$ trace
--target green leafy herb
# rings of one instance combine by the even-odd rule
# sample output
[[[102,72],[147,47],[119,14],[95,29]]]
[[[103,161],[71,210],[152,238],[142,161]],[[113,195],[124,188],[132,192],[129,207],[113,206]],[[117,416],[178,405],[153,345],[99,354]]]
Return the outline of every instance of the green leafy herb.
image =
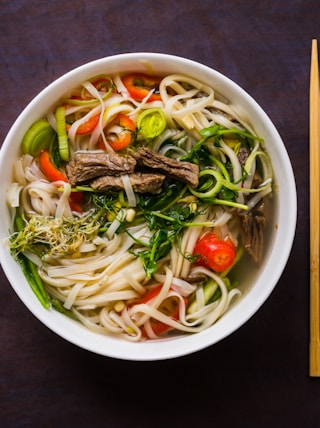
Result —
[[[242,140],[243,145],[247,146],[246,141],[247,140],[251,141],[255,140],[259,141],[263,141],[263,139],[254,135],[247,131],[242,131],[237,128],[233,128],[229,129],[224,127],[220,125],[214,125],[209,127],[205,128],[200,131],[200,134],[203,138],[196,143],[193,147],[189,154],[181,158],[181,160],[197,163],[197,160],[206,142],[211,139],[215,147],[220,147],[220,141],[223,136],[237,136],[241,142]]]
[[[176,181],[178,182],[172,182],[167,185],[162,191],[160,195],[141,195],[139,198],[139,205],[142,210],[150,210],[154,211],[158,210],[165,211],[173,205],[180,199],[181,199],[187,190],[187,186],[184,183]]]
[[[235,191],[224,186],[223,186],[220,191],[221,198],[228,201],[235,201],[236,197],[238,196],[238,192]]]
[[[146,272],[148,278],[157,271],[158,268],[157,261],[166,256],[170,251],[174,243],[177,243],[180,249],[180,233],[184,228],[192,226],[212,226],[212,222],[198,223],[193,222],[194,218],[201,212],[192,210],[189,206],[177,205],[166,212],[154,211],[145,214],[149,229],[154,232],[148,244],[137,240],[135,240],[138,244],[142,245],[146,248],[144,250],[132,248],[130,252],[140,259]],[[184,254],[185,258],[192,259],[192,256]]]

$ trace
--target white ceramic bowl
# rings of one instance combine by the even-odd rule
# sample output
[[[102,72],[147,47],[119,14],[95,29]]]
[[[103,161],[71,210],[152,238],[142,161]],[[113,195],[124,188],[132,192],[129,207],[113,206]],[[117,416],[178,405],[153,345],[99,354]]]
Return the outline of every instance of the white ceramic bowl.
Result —
[[[286,265],[291,249],[295,232],[297,207],[295,182],[291,165],[284,145],[276,129],[264,111],[248,94],[230,79],[206,66],[184,58],[169,55],[153,53],[130,53],[103,58],[78,67],[59,78],[48,86],[33,99],[16,120],[9,132],[0,151],[0,240],[4,240],[8,234],[10,219],[6,204],[6,189],[11,179],[11,166],[17,157],[21,140],[24,134],[33,122],[42,117],[52,104],[69,90],[89,78],[103,72],[112,73],[130,71],[146,72],[152,68],[162,74],[175,73],[187,74],[211,86],[230,101],[232,105],[240,106],[251,119],[258,134],[267,141],[267,150],[271,158],[276,178],[277,190],[275,212],[265,259],[248,292],[243,295],[216,324],[201,333],[164,340],[133,343],[93,333],[78,323],[53,310],[45,311],[31,290],[19,267],[11,256],[6,246],[0,245],[0,258],[2,267],[15,292],[31,312],[45,325],[54,332],[70,342],[95,353],[111,357],[130,360],[158,360],[172,358],[192,353],[214,344],[232,333],[242,325],[261,307],[276,285]]]

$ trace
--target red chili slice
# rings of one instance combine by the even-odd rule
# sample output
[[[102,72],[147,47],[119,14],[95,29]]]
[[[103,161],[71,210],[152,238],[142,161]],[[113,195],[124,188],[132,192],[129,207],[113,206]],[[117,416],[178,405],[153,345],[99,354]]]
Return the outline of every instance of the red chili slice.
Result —
[[[131,142],[133,138],[134,133],[136,129],[135,122],[127,116],[121,113],[119,113],[116,118],[111,121],[106,130],[107,136],[108,137],[108,131],[112,126],[117,125],[122,128],[120,132],[115,136],[108,138],[108,144],[116,151],[120,150],[128,146]]]
[[[174,320],[179,320],[179,304],[177,300],[178,299],[170,298],[170,304],[168,303],[168,299],[165,299],[161,305],[158,309]],[[157,297],[160,292],[162,288],[163,284],[159,284],[148,292],[138,300],[135,304],[143,304],[141,303],[147,304],[151,301],[156,297]],[[162,322],[152,318],[151,317],[150,322],[153,332],[157,335],[162,334],[172,329],[172,327]],[[143,335],[146,336],[144,329],[142,329]],[[184,298],[186,303],[187,303],[187,298]]]
[[[148,101],[154,101],[161,100],[161,97],[159,93],[159,86],[161,82],[162,78],[157,76],[152,76],[141,73],[132,73],[122,77],[122,81],[132,98],[138,101],[142,101],[148,94],[151,90],[155,90],[154,91],[149,98]]]

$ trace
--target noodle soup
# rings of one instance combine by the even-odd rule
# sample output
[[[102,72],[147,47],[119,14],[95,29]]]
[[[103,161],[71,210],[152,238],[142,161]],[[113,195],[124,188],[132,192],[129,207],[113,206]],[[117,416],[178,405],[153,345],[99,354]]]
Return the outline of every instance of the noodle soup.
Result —
[[[236,84],[220,73],[196,62],[170,55],[151,53],[131,53],[102,58],[72,70],[53,82],[35,97],[15,121],[0,150],[0,217],[0,236],[5,245],[0,246],[1,265],[13,289],[33,315],[56,334],[83,348],[105,356],[131,360],[160,360],[188,354],[212,345],[232,333],[250,318],[266,300],[279,280],[291,250],[296,225],[296,195],[292,168],[283,143],[273,124],[258,104]],[[246,232],[254,222],[248,220],[253,213],[260,225],[256,229],[265,236],[260,247],[253,247]],[[132,80],[132,73],[142,73],[145,80]]]

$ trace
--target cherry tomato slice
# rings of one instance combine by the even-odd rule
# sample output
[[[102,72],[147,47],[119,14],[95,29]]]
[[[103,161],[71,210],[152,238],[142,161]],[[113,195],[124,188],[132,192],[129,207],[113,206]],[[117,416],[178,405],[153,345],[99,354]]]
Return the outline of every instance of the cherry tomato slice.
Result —
[[[236,249],[234,245],[230,239],[226,240],[222,240],[217,237],[214,233],[207,233],[198,240],[194,248],[193,255],[200,255],[199,259],[195,263],[196,265],[208,267],[213,270],[217,272],[222,272],[228,268],[233,264],[236,254]]]

